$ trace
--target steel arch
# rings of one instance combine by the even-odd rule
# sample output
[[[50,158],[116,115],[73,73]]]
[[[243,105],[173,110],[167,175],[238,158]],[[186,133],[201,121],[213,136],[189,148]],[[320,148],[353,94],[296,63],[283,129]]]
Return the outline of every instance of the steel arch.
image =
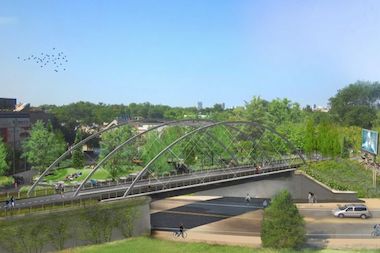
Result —
[[[27,192],[27,196],[31,195],[30,194],[46,174],[52,169],[60,162],[69,155],[72,151],[81,146],[90,140],[98,136],[103,133],[113,129],[118,128],[122,126],[132,124],[142,123],[145,121],[127,121],[114,126],[109,127],[99,131],[89,136],[71,147],[66,151],[51,164],[39,177],[36,181]],[[187,119],[185,120],[168,121],[170,122],[174,122],[178,123],[185,122],[194,122],[195,120],[193,119]],[[196,120],[198,122],[212,122],[209,120]],[[157,121],[162,123],[162,124],[158,126],[163,126],[167,124],[167,121],[166,123],[162,121]]]
[[[83,188],[84,184],[88,181],[95,172],[119,150],[129,143],[133,141],[137,138],[161,127],[175,124],[180,123],[192,122],[215,123],[215,121],[207,120],[178,120],[176,121],[172,121],[160,124],[160,125],[151,128],[141,133],[135,135],[128,139],[127,140],[116,147],[101,160],[86,177],[75,191],[73,196],[76,197],[79,193],[79,191]],[[210,134],[210,137],[217,141],[230,155],[234,161],[238,163],[238,162],[235,156],[230,152],[229,153],[226,147],[225,147],[223,143],[214,136]],[[240,129],[235,128],[235,130],[240,131],[238,132],[245,134],[239,130]]]
[[[118,125],[107,128],[106,128],[91,135],[81,141],[69,148],[59,157],[42,173],[36,181],[27,192],[27,196],[31,195],[30,194],[34,189],[37,185],[42,179],[54,166],[60,162],[69,155],[72,151],[81,146],[90,140],[98,136],[104,132],[108,131],[110,130],[127,124],[127,122],[126,122]]]
[[[220,125],[237,124],[246,124],[252,126],[258,126],[258,127],[266,129],[278,136],[286,142],[294,150],[295,150],[298,155],[302,160],[305,165],[307,163],[306,162],[301,154],[298,149],[296,149],[294,145],[283,136],[273,129],[272,128],[261,125],[255,122],[239,121],[224,121],[220,122],[212,123],[211,124],[197,128],[198,129],[193,130],[186,134],[180,137],[174,141],[162,150],[152,159],[148,163],[138,174],[131,184],[126,190],[122,198],[126,198],[129,194],[138,180],[145,174],[151,164],[157,160],[159,158],[168,150],[173,146],[182,140],[191,135],[197,133],[206,129]]]

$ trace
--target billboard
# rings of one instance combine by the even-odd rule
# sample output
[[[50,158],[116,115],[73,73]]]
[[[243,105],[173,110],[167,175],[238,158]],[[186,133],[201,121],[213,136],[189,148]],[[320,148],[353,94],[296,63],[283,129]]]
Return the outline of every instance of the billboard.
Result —
[[[378,149],[378,132],[365,129],[362,129],[362,141],[361,146],[362,150],[368,152],[372,154],[377,155]]]

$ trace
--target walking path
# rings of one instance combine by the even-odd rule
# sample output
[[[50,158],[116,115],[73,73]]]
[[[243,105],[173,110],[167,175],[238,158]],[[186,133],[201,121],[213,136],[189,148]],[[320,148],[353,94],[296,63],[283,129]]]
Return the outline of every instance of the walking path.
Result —
[[[171,240],[183,242],[201,242],[213,244],[227,245],[244,246],[248,247],[257,248],[261,247],[261,238],[258,236],[253,236],[213,234],[204,232],[200,232],[189,230],[187,232],[187,236],[184,240],[182,237],[174,237],[173,232],[159,231],[154,231],[152,234],[153,237],[158,239]],[[307,243],[310,246],[315,247],[335,249],[380,249],[380,238],[362,239],[350,239],[332,238],[327,239],[309,239]]]
[[[238,227],[234,227],[238,220],[245,220],[246,223],[250,220],[259,218],[261,210],[247,213],[200,226],[187,230],[187,239],[174,237],[173,232],[163,231],[154,231],[151,236],[161,239],[172,240],[186,242],[202,242],[216,244],[222,244],[243,246],[254,247],[254,248],[261,247],[261,239],[258,232],[261,228],[257,227],[253,227],[248,230],[253,233],[239,233]],[[380,249],[380,238],[329,238],[324,237],[320,238],[309,238],[307,244],[314,247],[328,248],[333,249]],[[167,208],[172,208],[184,205],[184,202],[190,203],[198,201],[205,201],[213,199],[217,199],[217,197],[197,196],[179,196],[172,198],[168,198],[172,201],[166,201],[169,203],[163,203],[157,202],[153,209],[153,213],[163,211]],[[317,203],[311,204],[307,203],[297,204],[299,209],[312,210],[316,210],[320,209],[329,210],[336,208],[338,203]],[[362,199],[370,210],[380,210],[380,199]],[[359,218],[359,222],[364,221]],[[368,223],[372,220],[368,218]]]

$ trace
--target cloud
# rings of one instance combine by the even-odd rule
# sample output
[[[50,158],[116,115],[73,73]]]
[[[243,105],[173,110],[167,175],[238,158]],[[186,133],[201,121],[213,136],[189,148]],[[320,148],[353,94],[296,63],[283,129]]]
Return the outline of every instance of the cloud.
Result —
[[[4,16],[0,16],[0,25],[9,25],[18,23],[18,18],[16,17],[10,17]]]

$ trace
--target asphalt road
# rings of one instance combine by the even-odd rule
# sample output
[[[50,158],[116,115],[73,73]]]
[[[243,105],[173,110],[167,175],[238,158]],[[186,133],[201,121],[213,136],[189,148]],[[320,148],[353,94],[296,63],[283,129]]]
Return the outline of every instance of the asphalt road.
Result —
[[[243,198],[220,198],[197,201],[178,199],[166,199],[153,201],[151,205],[151,224],[153,229],[167,231],[178,229],[179,224],[183,223],[186,229],[197,231],[205,231],[212,234],[249,235],[256,236],[260,234],[262,216],[263,212],[262,207],[262,203],[263,199],[254,199],[251,203],[246,204]],[[373,225],[380,222],[380,209],[371,209],[373,217],[364,220],[359,218],[336,218],[331,213],[332,208],[314,208],[299,208],[301,215],[305,217],[307,234],[309,238],[368,238],[373,229]]]
[[[153,229],[162,230],[174,230],[179,227],[179,224],[183,223],[186,229],[193,229],[215,223],[224,223],[229,219],[241,216],[247,213],[252,213],[261,210],[262,201],[257,199],[254,200],[249,203],[245,203],[244,199],[236,198],[220,198],[203,201],[190,202],[182,201],[175,201],[173,206],[170,200],[161,200],[152,203],[151,208],[152,212],[151,217],[151,225]],[[249,234],[253,235],[257,233],[257,229],[252,230],[251,227],[256,227],[260,223],[258,218],[253,222],[247,222],[247,220],[252,219],[252,217],[248,217],[233,220],[237,223],[234,224],[242,229],[227,232],[237,234]],[[223,230],[218,231],[216,230],[213,232],[223,232]],[[164,207],[170,207],[167,209]]]

